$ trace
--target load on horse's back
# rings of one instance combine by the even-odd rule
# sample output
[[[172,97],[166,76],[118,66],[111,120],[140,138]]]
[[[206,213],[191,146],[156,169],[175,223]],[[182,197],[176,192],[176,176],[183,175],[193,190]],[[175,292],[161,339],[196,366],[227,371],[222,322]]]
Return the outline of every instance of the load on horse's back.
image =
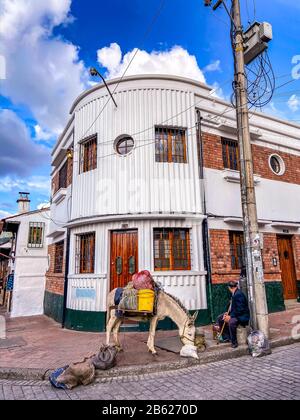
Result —
[[[196,332],[195,323],[198,313],[197,311],[192,317],[184,306],[178,299],[164,291],[155,284],[149,272],[140,272],[143,282],[138,285],[138,276],[133,276],[133,285],[139,288],[140,292],[145,292],[144,285],[152,285],[156,293],[155,302],[155,310],[148,314],[129,311],[124,311],[121,315],[115,303],[116,294],[119,293],[119,289],[115,289],[109,293],[108,297],[107,312],[108,315],[106,332],[107,336],[107,345],[109,345],[111,333],[113,333],[115,344],[121,351],[119,336],[119,329],[125,319],[129,319],[140,322],[150,322],[149,336],[147,344],[149,350],[153,355],[157,354],[154,344],[156,330],[158,322],[168,317],[178,326],[180,339],[183,345],[193,347],[195,342],[195,336]],[[191,356],[198,359],[196,351]]]

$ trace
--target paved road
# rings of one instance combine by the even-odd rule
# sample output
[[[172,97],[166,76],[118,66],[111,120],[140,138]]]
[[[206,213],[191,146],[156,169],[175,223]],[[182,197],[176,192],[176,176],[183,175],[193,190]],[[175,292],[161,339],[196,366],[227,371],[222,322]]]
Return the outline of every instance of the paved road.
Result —
[[[53,389],[47,382],[23,381],[8,381],[0,380],[0,400],[15,400],[19,399],[50,400],[64,399],[73,400],[83,399],[104,400],[108,399],[127,400],[135,399],[156,400],[168,399],[172,400],[203,399],[267,399],[300,400],[300,343],[275,350],[271,356],[255,360],[250,357],[245,357],[231,361],[226,361],[172,372],[151,374],[133,377],[126,377],[115,379],[107,379],[87,387],[79,387],[72,391],[62,391]],[[236,390],[235,394],[232,390]]]

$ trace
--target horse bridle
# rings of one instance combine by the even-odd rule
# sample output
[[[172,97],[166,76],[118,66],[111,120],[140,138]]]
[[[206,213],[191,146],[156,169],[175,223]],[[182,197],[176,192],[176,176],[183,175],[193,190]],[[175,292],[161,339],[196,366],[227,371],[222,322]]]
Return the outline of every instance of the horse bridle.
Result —
[[[188,321],[189,323],[189,318],[185,323],[184,325],[183,334],[181,335],[180,336],[181,343],[184,345],[183,341],[181,340],[185,339],[193,343],[194,346],[194,340],[193,340],[190,338],[186,336],[185,337],[185,332]]]

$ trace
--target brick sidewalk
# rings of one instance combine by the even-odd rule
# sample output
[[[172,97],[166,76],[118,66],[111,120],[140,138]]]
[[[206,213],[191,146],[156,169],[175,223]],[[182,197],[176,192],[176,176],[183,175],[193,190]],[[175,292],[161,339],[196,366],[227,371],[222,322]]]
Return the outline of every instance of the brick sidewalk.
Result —
[[[73,361],[78,361],[97,352],[100,344],[105,342],[105,334],[87,333],[63,330],[59,324],[44,316],[24,318],[7,319],[7,340],[0,341],[0,368],[54,369],[68,364]],[[120,338],[125,351],[118,355],[117,367],[138,366],[144,366],[168,362],[174,362],[180,359],[179,355],[169,351],[158,349],[158,356],[154,357],[147,351],[146,341],[148,337],[148,333],[121,333]],[[295,316],[300,317],[300,304],[296,304],[294,308],[287,311],[270,315],[271,340],[289,337],[294,326],[292,322]],[[157,331],[157,340],[162,338],[179,336],[177,331]],[[209,336],[211,327],[204,327],[203,329]],[[224,348],[220,345],[219,349]]]

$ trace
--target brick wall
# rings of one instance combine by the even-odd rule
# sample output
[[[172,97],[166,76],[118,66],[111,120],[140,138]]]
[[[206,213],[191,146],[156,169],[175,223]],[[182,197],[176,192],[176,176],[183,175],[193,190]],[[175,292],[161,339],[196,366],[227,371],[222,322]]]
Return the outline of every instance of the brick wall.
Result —
[[[281,279],[281,274],[279,258],[277,240],[277,234],[272,234],[264,233],[263,240],[263,245],[264,247],[263,252],[264,272],[266,281],[277,281]],[[277,258],[277,268],[273,264],[273,258]]]
[[[55,251],[55,244],[51,244],[53,245],[48,246],[48,253],[50,257],[49,271],[46,274],[46,291],[50,292],[51,293],[62,295],[64,294],[64,282],[65,264],[65,260],[64,258],[63,267],[63,272],[61,273],[54,273]]]
[[[300,157],[286,153],[279,152],[278,155],[284,160],[285,166],[285,173],[281,176],[274,174],[270,168],[269,163],[269,158],[272,153],[278,154],[270,149],[255,145],[252,145],[253,156],[254,164],[254,170],[255,174],[260,175],[264,178],[289,183],[300,184]]]
[[[222,152],[222,148],[221,137],[207,133],[203,133],[203,155],[204,167],[214,169],[222,170],[224,169]]]
[[[254,168],[254,173],[267,179],[297,184],[300,184],[300,157],[286,153],[279,153],[275,150],[256,145],[252,145]],[[203,133],[203,145],[204,167],[213,169],[222,170],[224,169],[222,153],[222,148],[221,137],[207,133]],[[285,163],[286,170],[284,175],[280,176],[273,173],[269,165],[269,158],[272,153],[281,155]]]
[[[239,280],[240,270],[233,270],[231,264],[230,242],[229,237],[229,232],[224,230],[210,230],[210,244],[211,258],[212,278],[212,282],[215,284],[225,283],[232,280]]]
[[[240,270],[232,270],[230,246],[229,231],[223,230],[210,230],[210,244],[211,256],[212,282],[215,284],[225,283],[231,280],[239,280]],[[266,281],[276,281],[281,280],[281,273],[280,268],[276,234],[264,234],[264,248],[263,255],[265,278]],[[276,257],[278,263],[277,267],[273,267],[273,257]],[[300,236],[299,238],[299,252],[300,250]],[[299,268],[300,270],[300,263]]]

